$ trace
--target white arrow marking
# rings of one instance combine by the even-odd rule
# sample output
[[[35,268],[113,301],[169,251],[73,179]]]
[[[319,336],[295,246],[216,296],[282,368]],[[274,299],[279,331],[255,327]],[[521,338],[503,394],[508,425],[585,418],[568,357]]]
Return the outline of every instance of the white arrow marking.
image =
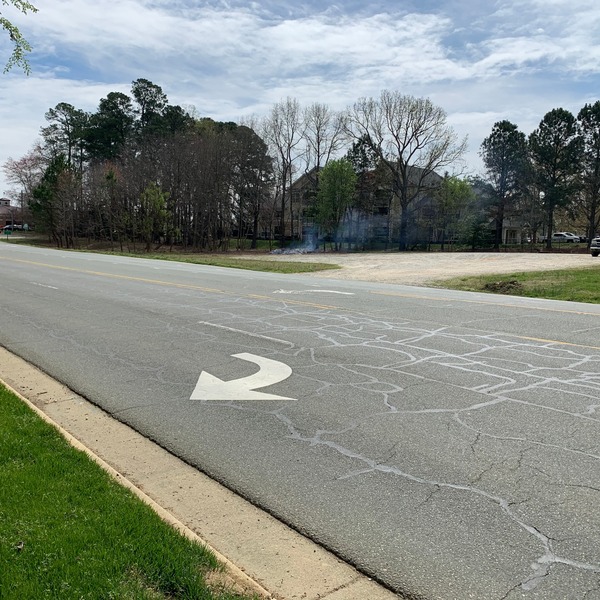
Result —
[[[255,389],[275,384],[288,378],[292,374],[292,369],[284,363],[248,353],[241,353],[231,356],[257,364],[260,368],[258,372],[247,377],[228,381],[224,381],[204,371],[201,374],[190,398],[192,400],[296,400],[276,395],[252,391]]]

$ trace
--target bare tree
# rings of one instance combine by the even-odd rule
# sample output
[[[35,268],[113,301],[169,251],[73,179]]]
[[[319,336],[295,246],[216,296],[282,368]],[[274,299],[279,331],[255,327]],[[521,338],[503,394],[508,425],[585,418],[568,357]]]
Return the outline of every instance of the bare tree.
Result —
[[[263,136],[271,147],[277,159],[276,164],[279,168],[279,175],[281,186],[280,243],[283,248],[285,244],[285,216],[286,202],[291,211],[292,204],[288,196],[292,181],[294,161],[298,158],[300,146],[303,136],[301,111],[299,102],[295,98],[288,97],[273,106],[270,113],[263,122]],[[294,219],[290,214],[291,232],[292,238],[294,233],[293,229]]]
[[[306,169],[307,173],[314,167],[317,173],[328,163],[330,159],[335,158],[340,150],[347,136],[344,124],[344,113],[336,112],[326,105],[319,103],[313,103],[305,109],[303,114],[304,130],[304,137],[306,145]]]
[[[304,109],[303,114],[305,153],[305,174],[308,178],[312,187],[313,202],[319,191],[319,181],[321,170],[328,164],[330,160],[337,157],[347,136],[344,125],[344,113],[334,111],[324,103],[314,103]],[[304,208],[301,202],[299,209],[298,221],[302,223],[302,215]],[[308,202],[312,202],[309,197]]]
[[[26,198],[30,198],[33,190],[39,183],[50,161],[50,158],[38,142],[29,152],[22,157],[18,159],[9,158],[2,167],[2,169],[8,182],[13,185],[18,186]]]
[[[392,180],[392,191],[400,206],[399,250],[407,249],[408,209],[412,203],[439,180],[434,174],[445,169],[460,159],[466,150],[466,138],[460,140],[451,127],[447,125],[445,111],[427,99],[403,95],[396,91],[383,90],[379,99],[363,98],[356,102],[347,112],[347,130],[355,140],[365,139],[390,173]]]

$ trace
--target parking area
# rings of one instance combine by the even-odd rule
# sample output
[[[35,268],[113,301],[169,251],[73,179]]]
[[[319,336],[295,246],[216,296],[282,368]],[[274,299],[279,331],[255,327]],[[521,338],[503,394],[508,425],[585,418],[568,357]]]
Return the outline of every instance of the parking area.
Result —
[[[592,257],[589,253],[547,253],[543,252],[527,253],[462,252],[430,253],[407,252],[371,253],[340,253],[328,252],[323,253],[268,255],[268,259],[277,260],[332,263],[340,265],[343,269],[323,271],[306,275],[311,277],[369,281],[411,285],[430,285],[432,282],[464,275],[473,275],[530,271],[542,271],[597,266],[600,270],[600,259]]]

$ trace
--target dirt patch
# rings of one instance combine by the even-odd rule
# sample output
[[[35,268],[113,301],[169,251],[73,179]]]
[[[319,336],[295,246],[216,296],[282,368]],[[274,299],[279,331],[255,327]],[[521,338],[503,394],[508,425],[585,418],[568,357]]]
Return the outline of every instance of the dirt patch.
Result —
[[[509,280],[505,281],[489,282],[484,285],[484,289],[489,292],[505,294],[509,294],[523,290],[523,285],[519,282],[515,280]]]
[[[588,254],[532,253],[485,253],[481,252],[449,253],[386,252],[378,253],[326,253],[260,256],[269,260],[279,260],[299,262],[322,262],[340,265],[342,269],[323,271],[304,275],[310,277],[350,280],[357,280],[423,286],[431,285],[435,282],[462,276],[493,274],[508,274],[520,272],[545,271],[596,266],[600,268],[600,261]]]

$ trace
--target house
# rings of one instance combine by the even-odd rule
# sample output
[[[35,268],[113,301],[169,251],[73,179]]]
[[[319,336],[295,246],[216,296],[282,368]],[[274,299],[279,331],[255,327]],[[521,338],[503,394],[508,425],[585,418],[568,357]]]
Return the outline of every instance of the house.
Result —
[[[359,175],[357,185],[357,199],[354,207],[349,210],[337,237],[339,242],[357,244],[363,247],[387,247],[399,241],[399,226],[401,210],[393,193],[388,173],[382,169],[378,171],[365,171]],[[318,171],[314,168],[296,178],[290,188],[285,218],[286,236],[296,240],[316,242],[316,238],[322,238],[313,217],[318,184]],[[409,177],[420,189],[419,196],[411,202],[408,211],[408,220],[407,243],[411,245],[427,242],[432,234],[430,226],[426,225],[424,215],[431,211],[432,199],[432,191],[438,187],[443,178],[434,172],[422,177],[423,171],[413,166],[409,171]]]
[[[6,225],[15,225],[22,226],[23,229],[28,229],[32,228],[32,218],[31,211],[26,207],[14,206],[9,198],[0,198],[0,227],[4,227]]]
[[[16,208],[11,206],[11,202],[10,199],[4,198],[0,198],[0,227],[11,224],[13,223],[13,219],[16,218]]]

